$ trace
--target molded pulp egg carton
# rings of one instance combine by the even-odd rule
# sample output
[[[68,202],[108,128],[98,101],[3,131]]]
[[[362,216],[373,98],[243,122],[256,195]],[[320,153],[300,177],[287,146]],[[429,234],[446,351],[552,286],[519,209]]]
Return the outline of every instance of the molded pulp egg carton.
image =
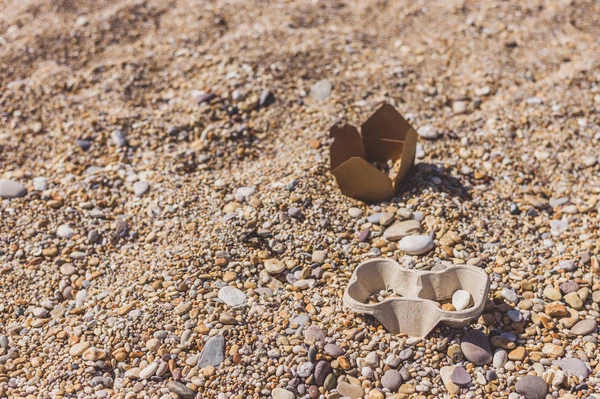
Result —
[[[372,315],[390,332],[406,334],[412,337],[424,337],[441,321],[453,328],[459,328],[467,325],[473,319],[482,314],[490,287],[489,277],[485,271],[476,267],[467,265],[439,266],[435,270],[423,271],[407,269],[390,259],[379,258],[364,261],[354,271],[344,295],[344,304],[355,312]],[[466,309],[458,311],[448,311],[441,308],[439,302],[450,300],[454,292],[460,289],[468,291],[472,298],[472,305]],[[382,290],[391,290],[402,297],[392,297],[375,304],[367,304],[369,296]]]

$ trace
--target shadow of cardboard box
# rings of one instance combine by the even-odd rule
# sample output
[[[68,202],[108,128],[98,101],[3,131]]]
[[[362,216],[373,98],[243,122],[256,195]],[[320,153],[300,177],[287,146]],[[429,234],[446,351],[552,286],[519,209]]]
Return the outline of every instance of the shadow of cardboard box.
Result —
[[[414,162],[417,138],[417,133],[413,128],[391,104],[384,104],[362,125],[360,134],[354,126],[346,124],[342,128],[334,125],[329,131],[334,140],[330,148],[330,168],[343,194],[369,203],[386,201],[391,199],[401,183],[409,172]],[[391,177],[371,164],[376,162],[383,164],[391,162],[398,167],[396,177]]]

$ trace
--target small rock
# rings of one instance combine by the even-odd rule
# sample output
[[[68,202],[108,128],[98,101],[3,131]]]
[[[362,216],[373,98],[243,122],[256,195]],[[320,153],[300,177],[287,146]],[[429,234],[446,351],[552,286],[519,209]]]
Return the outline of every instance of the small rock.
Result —
[[[75,357],[77,357],[83,354],[85,350],[87,350],[91,345],[89,342],[85,341],[76,344],[72,346],[69,350],[69,355]]]
[[[348,211],[349,215],[354,218],[359,218],[362,216],[363,212],[360,208],[352,207],[348,209]]]
[[[581,381],[585,379],[590,375],[590,371],[586,365],[582,360],[575,358],[568,358],[555,361],[553,363],[559,366],[566,376],[570,376],[574,375]]]
[[[127,146],[127,142],[123,133],[121,130],[115,130],[111,133],[111,137],[112,139],[114,144],[118,147],[123,147]]]
[[[453,104],[452,109],[453,107],[453,113],[456,115],[465,113],[467,110],[467,103],[464,101],[455,101]]]
[[[246,295],[240,290],[234,287],[230,286],[224,286],[219,290],[218,294],[218,298],[230,307],[236,307],[244,305],[246,301]]]
[[[410,255],[419,255],[428,252],[433,249],[435,244],[430,236],[426,235],[416,235],[412,236],[407,236],[401,239],[398,246],[400,250]]]
[[[422,232],[422,228],[420,222],[413,220],[408,220],[404,221],[398,222],[387,228],[384,232],[383,237],[391,241],[396,241],[402,239],[403,237],[420,234]]]
[[[556,289],[551,286],[547,286],[544,290],[543,293],[544,297],[545,297],[553,301],[558,301],[562,299],[562,296],[559,290]]]
[[[508,354],[506,350],[504,349],[499,349],[494,353],[493,360],[493,366],[498,369],[502,369],[508,360]]]
[[[518,301],[518,297],[516,293],[510,289],[506,288],[505,287],[502,291],[502,296],[508,301],[512,303],[517,303]]]
[[[320,360],[316,365],[314,371],[315,382],[318,386],[322,386],[324,383],[327,376],[328,375],[333,371],[331,366],[329,362],[325,360]]]
[[[304,331],[304,337],[305,343],[311,345],[317,342],[318,341],[324,341],[326,337],[326,336],[322,329],[316,325],[312,325],[305,330]]]
[[[450,377],[451,381],[455,384],[461,386],[465,386],[471,383],[472,379],[468,372],[462,367],[461,366],[457,366],[454,370]]]
[[[318,101],[326,99],[330,95],[333,88],[332,83],[328,80],[321,80],[314,84],[311,88],[310,92],[310,96],[314,99]]]
[[[484,333],[478,330],[470,330],[465,335],[461,343],[461,349],[466,359],[472,362],[476,365],[484,365],[492,362],[492,356],[491,349],[488,338]]]
[[[527,375],[520,378],[515,387],[517,393],[524,396],[527,399],[540,399],[544,398],[548,393],[548,386],[544,380],[540,377],[531,375]]]
[[[360,385],[356,385],[345,382],[338,382],[337,389],[340,394],[351,399],[362,399],[364,394],[364,390]]]
[[[586,335],[590,334],[596,330],[597,326],[597,322],[593,319],[584,319],[575,324],[571,329],[571,332],[576,335]]]
[[[261,93],[259,99],[259,106],[261,107],[265,107],[275,102],[275,98],[274,94],[267,89],[264,89]]]
[[[269,274],[274,275],[278,274],[282,272],[286,269],[284,262],[274,258],[270,258],[272,259],[267,259],[264,263],[265,269]]]
[[[440,369],[440,375],[443,383],[450,394],[456,394],[460,391],[460,387],[452,382],[451,377],[456,367],[452,366],[445,366]]]
[[[336,358],[343,355],[344,351],[338,346],[334,344],[325,344],[324,349],[325,353],[331,356]]]
[[[325,260],[327,257],[327,252],[323,250],[316,250],[318,251],[314,251],[312,255],[312,261],[313,263],[322,264]]]
[[[150,187],[148,183],[144,181],[138,181],[133,184],[133,189],[134,193],[137,197],[141,197],[148,191]]]
[[[177,381],[169,381],[167,384],[167,388],[172,392],[176,394],[180,397],[184,399],[194,399],[196,396],[196,392],[189,388],[185,385]],[[291,399],[293,399],[293,395],[292,397]]]
[[[295,395],[291,392],[285,389],[281,388],[275,388],[271,393],[273,399],[294,399]]]
[[[152,362],[141,370],[139,374],[139,379],[144,380],[149,378],[153,376],[158,368],[159,364],[156,362]]]
[[[419,127],[417,131],[417,134],[421,137],[428,140],[434,140],[438,138],[439,137],[439,133],[437,129],[432,125],[426,125]]]
[[[579,296],[577,292],[572,292],[564,296],[564,300],[567,304],[573,308],[578,310],[582,308],[583,306],[583,302]]]
[[[397,370],[391,369],[387,371],[384,374],[381,379],[381,383],[383,387],[389,389],[390,391],[394,391],[400,386],[402,382],[402,378],[400,374]]]
[[[468,291],[464,290],[456,290],[452,296],[452,304],[457,311],[459,311],[467,308],[469,305],[471,301],[471,295]]]
[[[197,367],[200,369],[204,367],[209,366],[218,367],[222,363],[224,359],[225,339],[222,335],[217,335],[210,338],[206,343],[199,356],[198,361]]]
[[[27,194],[27,189],[21,184],[15,181],[11,180],[4,179],[0,179],[0,197],[5,199],[9,199],[22,197]]]
[[[84,151],[88,151],[91,147],[92,143],[90,140],[80,139],[76,139],[76,144]]]
[[[69,239],[75,234],[75,233],[71,227],[67,224],[63,224],[58,227],[58,228],[56,232],[56,235],[62,238]]]

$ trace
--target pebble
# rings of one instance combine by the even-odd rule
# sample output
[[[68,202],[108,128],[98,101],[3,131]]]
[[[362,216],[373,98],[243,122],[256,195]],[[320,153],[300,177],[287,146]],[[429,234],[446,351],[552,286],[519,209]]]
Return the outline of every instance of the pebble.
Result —
[[[81,356],[91,345],[88,341],[84,341],[73,345],[69,350],[69,355],[75,357]]]
[[[466,359],[472,362],[476,365],[483,365],[491,363],[493,358],[488,338],[485,334],[478,330],[469,330],[465,335],[461,343],[461,349]]]
[[[337,345],[333,344],[325,344],[324,349],[325,353],[329,355],[329,356],[336,357],[336,358],[343,355],[344,351]]]
[[[430,236],[426,235],[416,235],[412,236],[407,236],[401,239],[398,246],[400,250],[410,255],[420,255],[430,251],[434,248],[434,243]]]
[[[200,369],[204,367],[209,366],[218,367],[224,361],[225,357],[224,353],[225,347],[225,339],[223,335],[217,335],[208,339],[198,359],[197,367]]]
[[[400,374],[397,370],[392,369],[385,372],[381,379],[381,383],[383,387],[391,391],[395,391],[402,383],[402,378]]]
[[[510,289],[506,288],[505,287],[502,291],[502,296],[509,302],[513,303],[517,303],[518,301],[518,297],[516,293]]]
[[[413,220],[407,220],[395,223],[389,227],[385,230],[383,235],[387,240],[394,241],[400,240],[404,237],[419,234],[422,232],[422,228],[420,222]]]
[[[312,261],[313,263],[322,264],[325,260],[327,257],[327,252],[322,250],[316,250],[318,251],[314,251],[312,255]]]
[[[273,399],[294,399],[295,397],[294,393],[282,388],[275,388],[271,393]]]
[[[573,292],[566,294],[563,299],[570,306],[575,309],[581,309],[583,306],[583,302],[579,296],[577,292]]]
[[[275,101],[275,97],[273,93],[267,89],[263,89],[260,94],[259,99],[259,106],[261,107],[265,107],[274,103]]]
[[[310,92],[310,96],[314,99],[318,101],[326,99],[330,95],[333,88],[332,83],[328,80],[321,80],[312,85]]]
[[[417,129],[417,134],[422,138],[429,140],[434,140],[438,138],[439,137],[439,133],[437,129],[432,125],[423,125]]]
[[[471,296],[471,295],[468,291],[464,290],[456,290],[452,296],[452,304],[457,311],[463,310],[467,308],[471,302],[472,297]]]
[[[581,382],[588,377],[590,373],[590,371],[586,365],[582,360],[575,358],[564,358],[566,359],[557,360],[552,363],[559,366],[566,376],[570,376],[575,375]]]
[[[597,326],[597,322],[593,319],[585,319],[576,323],[571,329],[571,333],[575,334],[576,335],[586,335],[590,334],[596,330]]]
[[[281,261],[277,259],[273,258],[269,259],[267,259],[264,264],[265,268],[265,269],[268,273],[272,275],[276,275],[284,271],[286,268],[285,264]]]
[[[472,380],[472,379],[468,372],[462,367],[460,366],[456,366],[450,377],[451,381],[455,384],[461,386],[466,386],[470,384]]]
[[[56,235],[62,238],[69,239],[74,236],[75,233],[71,227],[67,224],[63,224],[58,227],[56,231]]]
[[[118,147],[123,147],[127,146],[127,142],[123,133],[121,130],[115,130],[111,133],[111,137],[112,139],[114,144]]]
[[[349,215],[354,218],[359,218],[362,216],[363,212],[360,208],[352,207],[348,210]]]
[[[169,381],[167,384],[167,389],[177,395],[181,398],[186,399],[193,399],[196,397],[196,393],[191,389],[185,385],[177,381]]]
[[[456,394],[460,391],[460,387],[452,382],[451,377],[453,375],[455,368],[454,366],[445,366],[440,369],[440,375],[443,383],[446,388],[450,394]]]
[[[160,365],[156,362],[152,362],[142,369],[141,370],[139,374],[139,379],[144,380],[148,379],[154,375],[159,366]]]
[[[541,377],[529,375],[527,375],[520,378],[517,382],[515,388],[517,393],[524,396],[527,399],[541,399],[545,397],[548,393],[549,388],[545,381]]]
[[[329,362],[324,360],[322,360],[316,363],[314,374],[315,379],[315,383],[319,386],[323,385],[327,376],[328,375],[332,372],[332,368]]]
[[[150,187],[148,183],[144,181],[138,181],[133,184],[133,189],[134,193],[137,197],[141,197],[146,193],[148,192]]]
[[[15,181],[11,180],[4,179],[0,179],[0,197],[6,199],[10,199],[22,197],[27,194],[27,189],[21,184]]]
[[[351,399],[362,399],[364,394],[363,388],[359,385],[352,384],[345,382],[339,382],[337,386],[337,391],[342,395]]]
[[[230,307],[235,308],[244,305],[246,301],[246,295],[240,290],[234,287],[230,286],[224,286],[219,290],[218,294],[218,298]]]

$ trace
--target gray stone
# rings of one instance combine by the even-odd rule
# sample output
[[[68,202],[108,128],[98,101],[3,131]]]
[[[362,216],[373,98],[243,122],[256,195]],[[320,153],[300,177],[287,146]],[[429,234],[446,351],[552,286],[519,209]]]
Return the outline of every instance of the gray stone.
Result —
[[[306,378],[312,374],[313,368],[313,364],[309,362],[307,362],[299,364],[296,370],[298,376],[304,378]]]
[[[425,125],[418,128],[417,133],[420,137],[429,140],[434,140],[438,138],[439,137],[439,133],[437,129],[432,125]]]
[[[503,368],[506,363],[508,360],[508,353],[506,350],[502,349],[497,349],[493,356],[493,365],[494,367],[499,369]]]
[[[597,322],[593,319],[584,319],[575,324],[571,329],[571,332],[576,335],[587,335],[595,331],[597,327]]]
[[[331,356],[336,358],[343,355],[344,351],[337,345],[333,344],[325,344],[324,349],[325,353]]]
[[[0,197],[5,199],[9,199],[22,197],[26,195],[27,191],[25,187],[21,184],[15,181],[11,180],[4,179],[0,179]]]
[[[316,83],[311,87],[310,94],[312,98],[319,101],[326,99],[330,95],[333,88],[332,83],[328,80],[321,80]]]
[[[540,377],[531,375],[527,375],[520,378],[515,387],[517,393],[524,396],[527,399],[541,399],[545,397],[548,393],[548,386],[544,380]]]
[[[472,379],[468,372],[461,366],[456,366],[450,377],[451,381],[455,384],[461,386],[466,386],[470,384],[472,380]]]
[[[401,360],[407,360],[411,358],[413,354],[414,353],[412,349],[408,348],[403,350],[398,355]]]
[[[44,177],[35,177],[33,180],[34,189],[38,191],[42,191],[46,190],[48,181],[48,178]]]
[[[407,254],[412,255],[420,255],[428,252],[433,249],[435,245],[431,237],[427,235],[414,235],[412,236],[407,236],[401,239],[398,246],[399,249]]]
[[[580,289],[579,284],[573,281],[567,281],[567,282],[560,284],[560,286],[559,287],[563,294],[567,294],[573,292],[575,292]]]
[[[185,385],[179,382],[175,381],[169,381],[167,384],[167,388],[172,392],[176,394],[180,397],[184,399],[192,399],[196,397],[196,393]]]
[[[58,227],[58,228],[56,232],[56,235],[62,238],[69,239],[75,234],[75,233],[71,227],[67,224],[63,224]]]
[[[304,332],[304,334],[305,342],[309,344],[313,344],[318,341],[324,341],[326,337],[326,336],[322,329],[319,327],[315,325],[311,325],[311,326],[307,328]]]
[[[492,356],[491,349],[488,337],[482,332],[478,330],[470,330],[465,335],[461,343],[461,349],[466,359],[472,362],[476,365],[484,365],[492,362]]]
[[[349,215],[354,218],[358,218],[362,216],[363,212],[360,208],[352,207],[348,209],[348,211]]]
[[[217,335],[210,338],[205,345],[198,359],[197,367],[202,368],[208,366],[212,366],[216,367],[220,365],[224,360],[225,338],[221,335]]]
[[[552,363],[558,365],[567,377],[575,375],[581,381],[585,379],[590,375],[590,371],[586,365],[582,360],[575,358],[566,358],[559,360],[555,361]]]
[[[138,197],[140,197],[148,191],[150,187],[148,183],[144,181],[138,181],[133,184],[133,188],[134,194]]]
[[[419,234],[422,232],[422,228],[420,222],[413,220],[408,220],[395,223],[385,230],[383,236],[388,240],[392,241],[396,241],[401,239],[406,236]]]
[[[513,303],[517,303],[518,301],[518,297],[516,293],[510,289],[506,288],[505,287],[502,291],[502,296],[508,301]]]
[[[327,257],[327,252],[323,250],[316,250],[318,251],[314,251],[312,255],[312,261],[319,264],[323,263]]]
[[[113,141],[114,144],[118,147],[123,147],[127,146],[127,142],[123,133],[121,130],[116,130],[112,132],[111,137]]]
[[[218,294],[218,298],[226,304],[231,307],[236,307],[244,305],[246,301],[246,295],[240,290],[234,287],[230,286],[224,286],[219,290]]]
[[[398,371],[393,369],[389,369],[391,370],[386,371],[384,375],[382,376],[381,381],[382,386],[392,391],[396,390],[400,386],[402,382],[402,377]]]
[[[332,368],[329,362],[325,360],[321,360],[316,364],[314,372],[315,382],[318,386],[322,386],[324,383],[327,376],[328,375],[332,372]]]

